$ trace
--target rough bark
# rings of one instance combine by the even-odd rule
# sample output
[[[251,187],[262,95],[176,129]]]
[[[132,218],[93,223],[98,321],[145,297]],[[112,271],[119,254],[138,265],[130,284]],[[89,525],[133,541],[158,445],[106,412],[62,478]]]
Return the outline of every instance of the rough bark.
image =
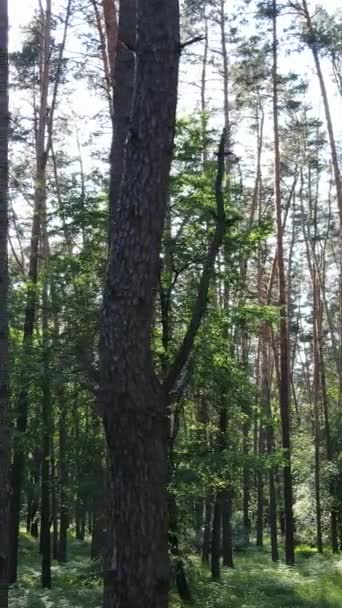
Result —
[[[127,0],[121,3],[118,30],[118,41],[114,71],[113,123],[113,137],[111,149],[110,170],[110,183],[109,204],[110,224],[114,223],[119,204],[125,159],[125,144],[128,137],[135,83],[136,61],[136,34],[137,0]],[[109,235],[109,241],[113,231],[111,227]]]
[[[153,370],[151,350],[151,331],[155,293],[159,272],[159,255],[168,194],[168,184],[174,133],[180,44],[178,2],[140,0],[138,7],[138,33],[136,51],[136,84],[129,133],[125,148],[125,159],[119,196],[114,192],[115,176],[112,171],[111,208],[115,209],[115,220],[111,225],[111,244],[104,293],[100,356],[100,381],[104,423],[110,459],[112,507],[104,585],[104,608],[129,608],[140,605],[162,608],[167,606],[169,577],[167,519],[167,414],[161,388]]]

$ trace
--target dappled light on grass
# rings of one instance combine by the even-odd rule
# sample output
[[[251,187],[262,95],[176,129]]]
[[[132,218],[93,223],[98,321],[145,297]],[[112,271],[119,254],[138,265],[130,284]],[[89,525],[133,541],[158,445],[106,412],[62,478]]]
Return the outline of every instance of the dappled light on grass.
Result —
[[[93,572],[95,567],[89,559],[90,549],[88,541],[82,542],[71,539],[70,544],[70,560],[64,565],[54,562],[52,569],[52,576],[53,586],[51,590],[41,590],[41,584],[40,559],[37,542],[24,533],[21,537],[19,579],[18,584],[12,588],[10,596],[10,608],[100,608],[102,599],[102,592],[100,579]]]
[[[193,584],[193,588],[197,591],[194,605],[199,608],[340,608],[342,604],[342,558],[327,557],[318,555],[307,558],[297,554],[298,565],[294,567],[287,567],[283,563],[273,564],[263,551],[250,550],[236,558],[236,570],[227,570],[222,574],[222,583],[214,583],[210,581],[208,572],[200,568],[197,561],[189,562],[189,569]],[[171,604],[173,608],[181,606],[179,600],[175,598]]]

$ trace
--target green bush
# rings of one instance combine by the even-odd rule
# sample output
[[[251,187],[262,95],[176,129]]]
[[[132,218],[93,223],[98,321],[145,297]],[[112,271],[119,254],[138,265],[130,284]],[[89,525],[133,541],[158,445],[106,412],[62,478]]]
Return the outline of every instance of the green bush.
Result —
[[[307,559],[314,557],[318,553],[317,549],[308,545],[302,544],[297,546],[295,549],[295,554],[299,557],[301,557]]]

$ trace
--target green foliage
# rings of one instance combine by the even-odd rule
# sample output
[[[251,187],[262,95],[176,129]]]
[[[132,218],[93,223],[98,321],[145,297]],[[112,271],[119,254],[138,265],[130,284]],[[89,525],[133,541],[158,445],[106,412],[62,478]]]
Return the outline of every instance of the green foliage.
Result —
[[[195,608],[338,608],[341,602],[342,590],[339,570],[342,564],[339,559],[326,559],[318,557],[306,558],[295,568],[272,564],[266,554],[256,549],[237,557],[235,571],[224,571],[221,583],[213,583],[209,578],[208,572],[202,569],[194,559],[189,569],[189,575],[195,594]],[[172,608],[178,608],[181,604],[178,599],[170,601]]]
[[[51,590],[41,590],[40,585],[40,557],[37,542],[27,535],[22,533],[20,541],[20,564],[19,581],[10,591],[10,608],[46,608],[50,606],[54,608],[100,608],[102,601],[102,586],[99,577],[99,564],[91,562],[89,557],[90,553],[89,543],[79,543],[70,537],[70,561],[64,565],[54,563],[52,568],[53,586]]]

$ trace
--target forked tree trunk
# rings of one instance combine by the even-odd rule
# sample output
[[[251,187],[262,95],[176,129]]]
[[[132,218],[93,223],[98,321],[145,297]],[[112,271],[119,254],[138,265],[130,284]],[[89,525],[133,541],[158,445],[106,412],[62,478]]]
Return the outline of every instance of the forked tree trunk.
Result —
[[[7,0],[0,0],[0,313],[0,442],[0,608],[8,608],[8,567],[9,563],[8,512],[9,491],[8,482],[9,455],[10,445],[8,410],[8,315],[7,310],[8,288],[8,263],[7,248],[8,226],[8,147],[9,125],[8,90],[8,9]]]

